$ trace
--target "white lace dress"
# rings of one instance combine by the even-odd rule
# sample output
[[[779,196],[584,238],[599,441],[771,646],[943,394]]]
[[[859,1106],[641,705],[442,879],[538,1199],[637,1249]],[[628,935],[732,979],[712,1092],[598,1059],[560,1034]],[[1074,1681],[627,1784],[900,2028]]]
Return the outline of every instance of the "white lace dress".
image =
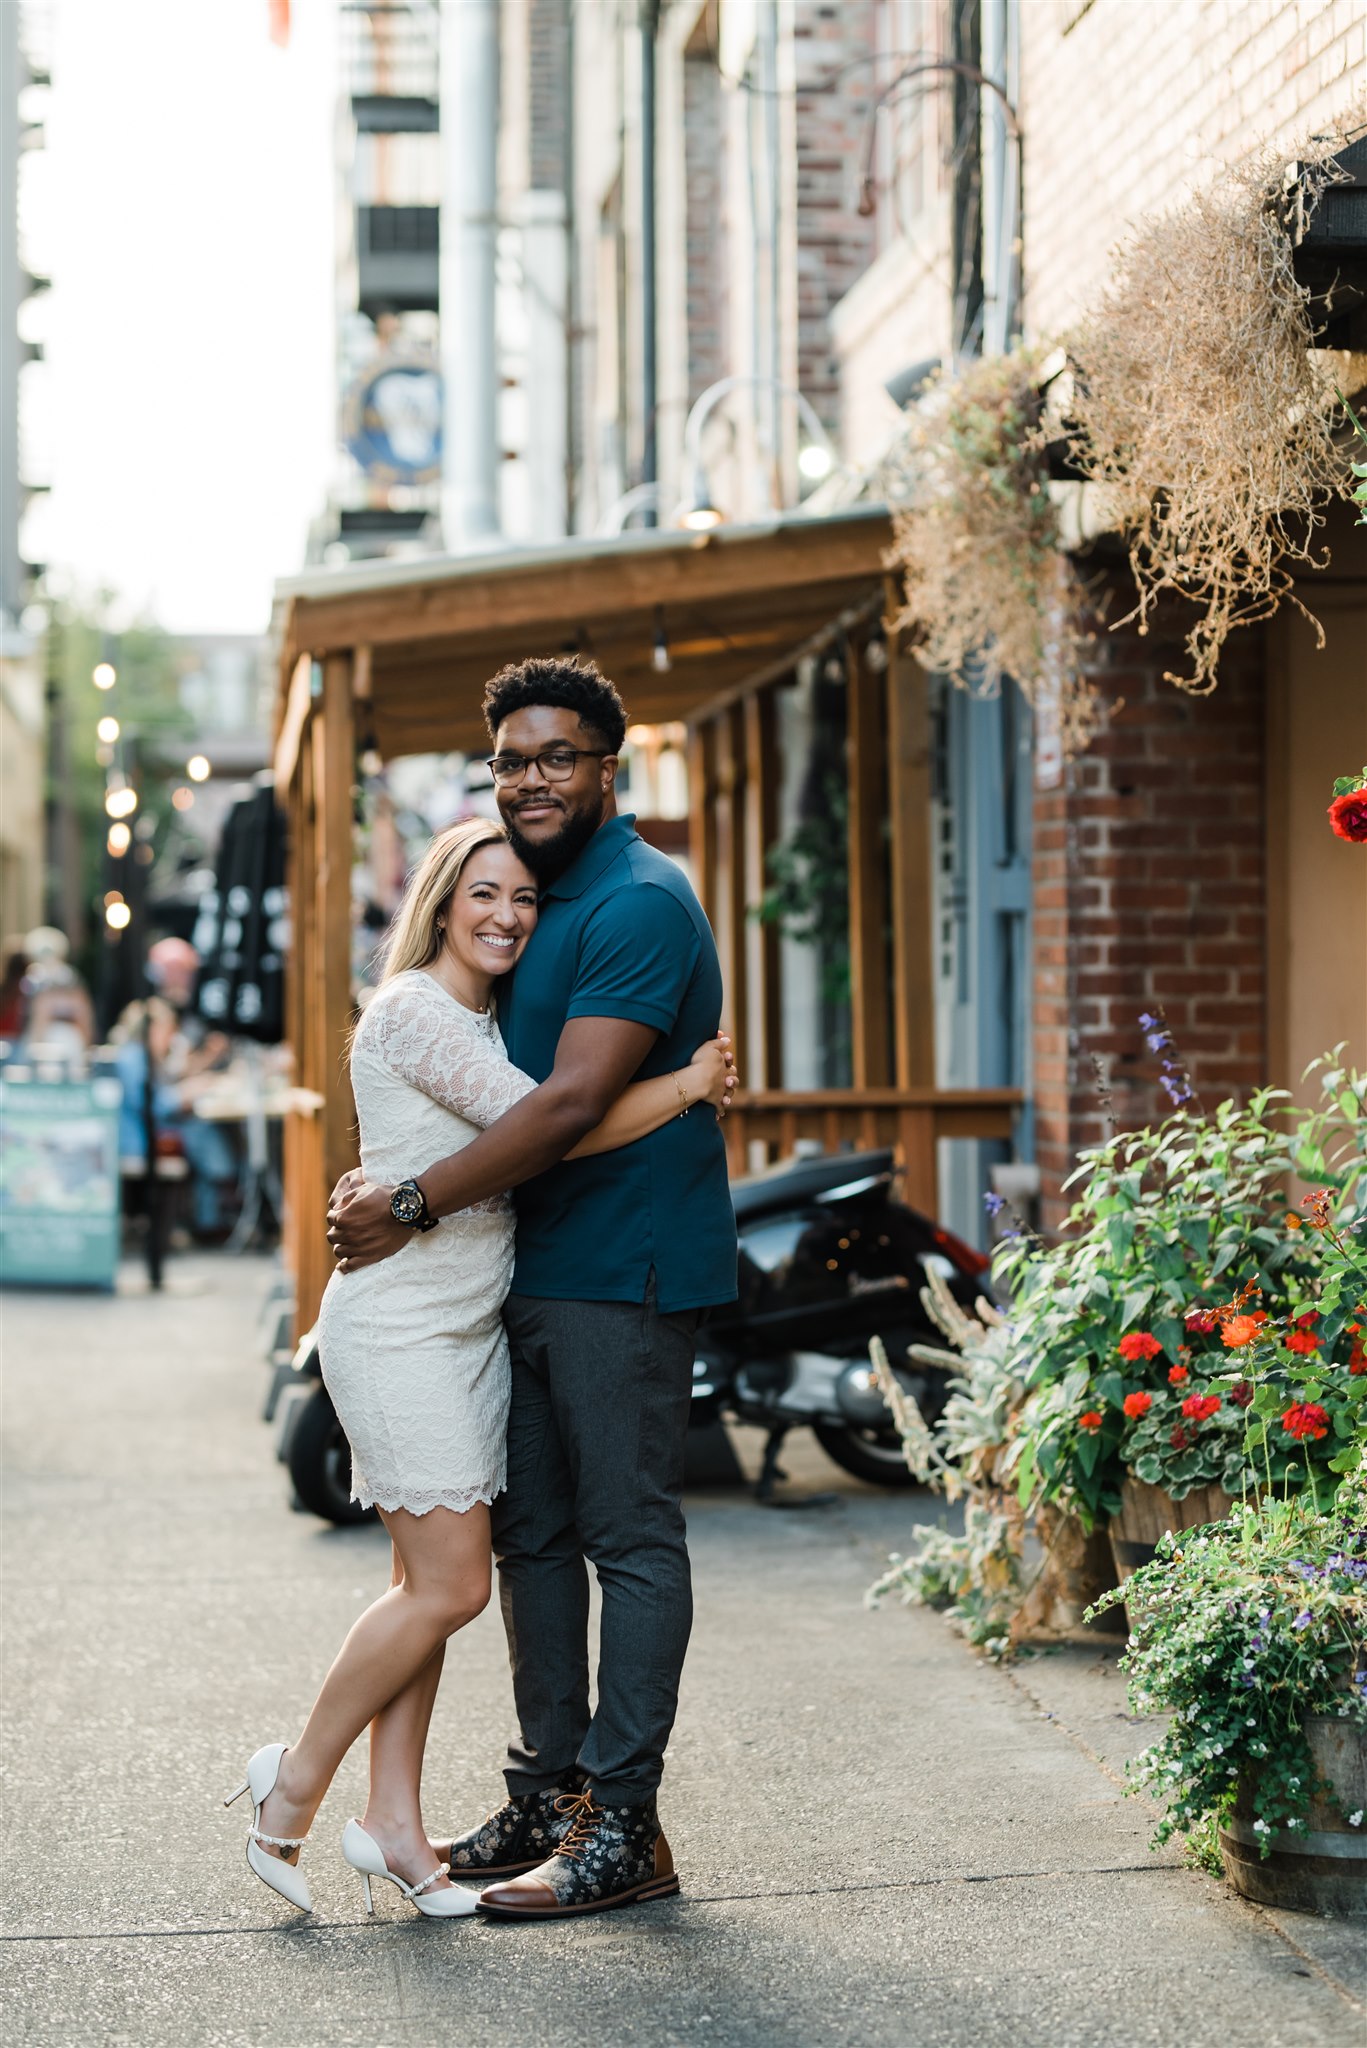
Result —
[[[460,1512],[492,1499],[505,1485],[510,1372],[501,1312],[512,1276],[515,1215],[506,1194],[462,1210],[427,1232],[418,1232],[391,1258],[348,1274],[333,1272],[324,1296],[318,1326],[322,1374],[352,1448],[354,1497],[362,1503],[423,1514],[438,1506]],[[392,1186],[461,1148],[537,1085],[509,1061],[493,1016],[470,1012],[424,972],[409,970],[384,985],[365,1010],[352,1045],[351,1072],[359,1123],[362,1167],[369,1182]]]

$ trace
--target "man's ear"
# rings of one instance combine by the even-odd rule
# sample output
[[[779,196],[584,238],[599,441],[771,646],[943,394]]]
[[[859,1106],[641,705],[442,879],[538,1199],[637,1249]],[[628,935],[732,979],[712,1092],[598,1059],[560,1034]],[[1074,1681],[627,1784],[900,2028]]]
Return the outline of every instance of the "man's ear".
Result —
[[[601,786],[604,794],[610,793],[614,787],[617,770],[619,764],[617,756],[607,756],[602,761],[600,765],[602,771]]]

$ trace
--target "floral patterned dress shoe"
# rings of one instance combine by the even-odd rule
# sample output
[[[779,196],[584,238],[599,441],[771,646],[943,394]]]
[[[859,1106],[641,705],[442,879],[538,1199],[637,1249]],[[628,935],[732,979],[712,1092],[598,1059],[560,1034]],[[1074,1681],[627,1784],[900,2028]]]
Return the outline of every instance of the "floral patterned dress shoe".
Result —
[[[486,1915],[512,1919],[540,1919],[599,1911],[674,1895],[680,1890],[668,1844],[660,1829],[655,1799],[622,1806],[599,1805],[587,1791],[561,1803],[572,1809],[569,1828],[552,1855],[533,1870],[510,1881],[484,1887],[477,1908]]]
[[[451,1842],[445,1859],[453,1875],[467,1875],[478,1878],[510,1876],[531,1870],[552,1854],[571,1826],[580,1793],[552,1788],[547,1791],[511,1797],[476,1828]]]

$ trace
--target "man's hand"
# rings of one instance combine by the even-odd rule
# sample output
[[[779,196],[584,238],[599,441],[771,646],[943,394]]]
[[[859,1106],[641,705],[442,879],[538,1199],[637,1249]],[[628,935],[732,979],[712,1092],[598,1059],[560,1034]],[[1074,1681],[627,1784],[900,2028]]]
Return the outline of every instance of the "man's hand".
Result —
[[[378,1262],[397,1252],[412,1236],[411,1227],[395,1221],[390,1208],[391,1188],[366,1184],[359,1168],[343,1176],[334,1189],[329,1206],[327,1235],[339,1270],[345,1273]]]

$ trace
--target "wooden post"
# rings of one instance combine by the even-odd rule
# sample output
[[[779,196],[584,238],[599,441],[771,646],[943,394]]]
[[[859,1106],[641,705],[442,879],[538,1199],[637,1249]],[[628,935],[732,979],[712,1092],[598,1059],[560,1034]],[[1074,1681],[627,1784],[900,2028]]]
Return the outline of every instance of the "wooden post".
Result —
[[[742,705],[746,770],[745,849],[745,893],[748,910],[755,911],[767,886],[766,856],[777,840],[779,763],[773,690],[768,688],[748,694]],[[747,1085],[770,1090],[782,1086],[782,1041],[779,928],[752,916],[749,921],[749,964],[753,993],[752,1019],[753,1044],[737,1050]]]
[[[879,679],[869,672],[853,641],[848,647],[847,710],[848,843],[853,1081],[856,1088],[885,1085],[889,1076],[887,1005],[886,891],[882,829],[886,791]]]
[[[354,1108],[346,1066],[346,1045],[352,1017],[351,990],[354,738],[351,654],[328,655],[323,665],[323,692],[313,725],[318,962],[306,999],[317,1006],[317,1088],[323,1095],[323,1162],[326,1194],[344,1171],[355,1165]]]
[[[691,726],[688,741],[689,849],[699,899],[715,934],[718,922],[715,817],[716,774],[715,753],[715,730],[711,720]]]
[[[739,706],[721,713],[715,722],[716,793],[714,804],[718,943],[724,983],[724,1014],[739,1053],[749,1045],[749,991],[746,954],[745,812],[746,808],[744,732]]]
[[[887,745],[890,798],[890,845],[895,1076],[898,1087],[934,1087],[935,1078],[933,947],[932,771],[928,675],[914,657],[900,646],[896,626],[897,594],[890,578],[887,591]]]

